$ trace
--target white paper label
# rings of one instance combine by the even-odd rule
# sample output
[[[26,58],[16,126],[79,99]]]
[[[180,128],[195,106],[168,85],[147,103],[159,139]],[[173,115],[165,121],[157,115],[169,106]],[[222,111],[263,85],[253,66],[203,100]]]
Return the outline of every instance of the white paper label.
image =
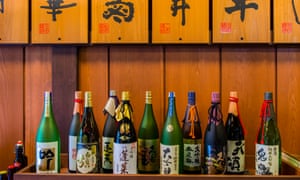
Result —
[[[113,150],[114,148],[113,155],[113,173],[116,174],[136,174],[137,172],[137,142],[133,142],[135,143],[127,143],[123,144],[115,143],[114,144]]]
[[[256,169],[256,175],[279,175],[279,146],[277,145],[266,145],[256,144],[256,159],[255,163]]]
[[[244,140],[238,141],[232,141],[228,140],[227,143],[227,149],[228,147],[227,156],[227,171],[233,173],[239,173],[244,172],[245,168],[245,142]]]
[[[76,159],[77,143],[77,136],[69,136],[69,144],[68,151],[69,159],[68,157],[69,161],[69,170],[74,171],[76,171]]]
[[[160,157],[161,155],[160,165],[161,171],[160,169],[161,174],[179,174],[179,154],[180,148],[179,150],[179,145],[166,145],[160,144]]]
[[[36,145],[36,172],[39,173],[58,173],[58,143],[57,141],[55,142],[37,142]]]

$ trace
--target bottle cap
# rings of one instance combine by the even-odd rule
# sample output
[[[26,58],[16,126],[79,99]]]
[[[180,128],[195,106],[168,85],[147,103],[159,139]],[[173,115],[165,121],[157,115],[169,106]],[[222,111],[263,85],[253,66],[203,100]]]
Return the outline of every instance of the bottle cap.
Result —
[[[237,91],[230,91],[230,97],[233,97],[237,98]]]
[[[264,100],[272,100],[272,92],[265,92],[264,95]]]
[[[116,96],[116,90],[110,90],[109,95],[110,96]]]
[[[146,91],[145,94],[146,98],[151,98],[152,96],[152,91]]]
[[[174,98],[175,96],[175,92],[171,91],[170,90],[168,97],[170,98]]]
[[[216,103],[220,102],[220,93],[218,92],[212,92],[211,94],[211,98],[212,102]]]
[[[127,101],[126,100],[128,101],[130,99],[129,96],[129,91],[122,91],[122,96],[121,96],[123,101]]]
[[[75,91],[75,99],[82,99],[82,91]]]
[[[193,105],[195,105],[195,91],[189,91],[188,94],[188,104]]]

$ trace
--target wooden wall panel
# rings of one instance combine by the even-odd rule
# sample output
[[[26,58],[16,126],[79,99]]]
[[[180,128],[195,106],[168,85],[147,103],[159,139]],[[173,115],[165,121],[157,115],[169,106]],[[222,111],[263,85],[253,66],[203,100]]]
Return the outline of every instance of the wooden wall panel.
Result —
[[[226,47],[222,48],[222,70],[221,68],[222,105],[223,117],[225,122],[227,117],[229,98],[229,92],[232,90],[238,91],[240,112],[243,123],[247,132],[246,139],[246,154],[254,154],[255,150],[254,144],[260,121],[259,117],[260,113],[260,109],[264,98],[264,91],[273,91],[274,103],[275,104],[276,97],[276,72],[275,49],[271,47],[261,46],[263,47],[248,47],[246,46],[241,48],[233,47]]]
[[[299,140],[300,136],[299,132],[300,126],[299,116],[300,112],[300,75],[300,48],[295,46],[296,47],[282,47],[278,49],[278,55],[277,59],[278,65],[278,81],[277,85],[278,93],[277,104],[278,122],[280,130],[282,142],[282,148],[288,151],[295,154],[300,154],[300,147]]]
[[[110,48],[110,66],[109,81],[110,85],[109,88],[116,89],[119,96],[121,99],[121,91],[128,90],[130,93],[130,97],[134,112],[133,111],[134,124],[137,132],[143,115],[145,100],[145,90],[151,90],[153,99],[152,100],[156,120],[160,129],[162,128],[162,124],[164,117],[163,107],[164,97],[164,85],[163,78],[164,80],[163,63],[163,52],[161,46],[155,46],[151,47],[147,46],[116,46]]]
[[[20,140],[24,141],[23,137],[24,133],[23,112],[24,99],[23,88],[24,81],[23,80],[23,47],[10,47],[2,46],[0,49],[0,100],[1,98],[0,105],[0,147],[1,151],[0,160],[0,170],[7,169],[8,165],[13,163],[14,157],[14,151],[15,145],[19,139]]]

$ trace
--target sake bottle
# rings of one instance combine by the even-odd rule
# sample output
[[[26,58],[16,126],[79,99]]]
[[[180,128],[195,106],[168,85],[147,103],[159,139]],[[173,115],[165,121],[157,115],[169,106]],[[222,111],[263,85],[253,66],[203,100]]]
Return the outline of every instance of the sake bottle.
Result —
[[[14,167],[16,168],[16,172],[17,171],[27,166],[28,162],[27,156],[25,154],[24,146],[23,142],[19,140],[15,146],[15,152]]]
[[[183,137],[181,128],[178,119],[176,110],[175,97],[175,93],[171,91],[168,96],[168,109],[166,118],[162,131],[161,135],[160,148],[160,173],[163,174],[181,174],[183,171]]]
[[[152,95],[151,91],[146,91],[145,103],[144,112],[141,123],[139,128],[138,137],[138,172],[141,173],[159,173],[159,133],[152,106]]]
[[[245,133],[244,129],[240,115],[238,105],[238,101],[237,92],[235,91],[231,91],[230,94],[229,101],[229,105],[226,123],[225,128],[226,128],[227,142],[227,162],[226,173],[231,174],[243,174],[245,170]]]
[[[44,93],[44,108],[38,129],[37,128],[36,141],[36,173],[56,173],[60,172],[61,163],[60,160],[61,142],[59,130],[56,123],[53,112],[52,107],[52,94],[49,90]]]
[[[197,173],[201,173],[201,148],[202,136],[202,132],[200,124],[200,119],[199,117],[197,108],[195,104],[195,96],[196,96],[194,91],[189,91],[188,94],[188,103],[186,108],[185,115],[183,121],[183,140],[184,150],[183,167],[184,173],[191,173],[195,174]]]
[[[114,138],[113,155],[113,174],[137,174],[137,141],[136,132],[133,123],[133,110],[130,102],[129,91],[122,91],[121,100],[120,104],[116,110],[116,119],[118,123],[116,131]]]
[[[261,121],[256,140],[255,157],[256,155],[255,161],[255,165],[256,175],[279,175],[281,168],[281,140],[274,109],[273,101],[272,92],[264,92],[264,100],[261,108],[261,112],[260,117]]]
[[[115,90],[110,90],[110,95],[108,100],[105,106],[103,111],[106,116],[102,137],[102,169],[104,173],[112,173],[113,171],[113,146],[115,133],[116,129],[115,110],[119,104],[119,101]]]
[[[99,141],[100,139],[98,127],[94,116],[92,102],[92,95],[91,91],[87,91],[86,93],[85,91],[84,110],[82,120],[81,125],[80,123],[80,128],[77,139],[77,172],[82,173],[99,173],[100,171],[100,147]]]
[[[208,124],[205,131],[204,140],[204,160],[205,158],[204,170],[206,174],[218,174],[225,173],[226,167],[226,154],[227,148],[226,150],[227,143],[226,132],[225,127],[223,121],[223,117],[220,105],[220,96],[219,92],[212,92],[211,99],[211,105],[208,111]]]
[[[80,128],[80,124],[82,119],[83,109],[83,96],[81,91],[75,91],[74,104],[73,113],[71,122],[69,130],[68,145],[68,168],[69,172],[74,173],[76,173],[76,161],[77,143],[77,136],[79,132]]]

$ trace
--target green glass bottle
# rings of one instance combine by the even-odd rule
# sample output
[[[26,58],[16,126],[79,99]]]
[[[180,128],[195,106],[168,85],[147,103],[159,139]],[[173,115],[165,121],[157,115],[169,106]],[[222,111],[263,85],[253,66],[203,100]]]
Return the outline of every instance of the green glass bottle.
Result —
[[[188,104],[186,108],[185,115],[183,121],[183,133],[184,155],[184,163],[183,167],[184,173],[191,174],[189,173],[197,174],[201,173],[201,148],[202,136],[202,132],[200,124],[200,120],[195,102],[196,95],[194,91],[189,91],[188,94]]]
[[[77,139],[77,172],[82,173],[99,173],[100,171],[100,145],[99,143],[100,139],[98,127],[96,121],[94,117],[92,103],[92,94],[90,91],[86,91],[88,92],[85,92],[84,109],[82,120],[80,127],[80,128]]]
[[[112,173],[113,171],[113,148],[114,138],[116,130],[117,124],[115,118],[115,111],[118,105],[119,105],[119,101],[115,90],[110,90],[110,96],[105,106],[103,111],[106,116],[106,120],[104,125],[102,137],[102,169],[104,173]]]
[[[71,122],[69,130],[68,145],[68,168],[69,172],[74,173],[76,173],[76,162],[77,142],[77,138],[80,128],[80,124],[82,119],[83,109],[83,96],[81,91],[75,91],[74,104],[73,113]]]
[[[256,155],[255,163],[256,175],[279,175],[281,168],[281,140],[274,109],[273,101],[272,92],[264,92],[264,101],[262,105],[260,117],[261,118],[261,122],[256,141],[256,148],[255,153],[256,151],[255,157]]]
[[[175,93],[173,92],[169,92],[168,101],[168,110],[165,123],[164,124],[161,135],[160,148],[160,173],[163,174],[181,174],[183,171],[183,137],[181,128],[178,119],[176,110]]]
[[[130,103],[129,92],[123,90],[121,100],[122,100],[120,104],[116,110],[116,119],[118,123],[114,139],[113,156],[113,174],[137,174],[137,141],[136,132],[133,123],[133,111],[132,107]]]
[[[151,91],[146,91],[145,103],[144,112],[141,123],[139,128],[138,137],[138,172],[141,173],[159,173],[159,133],[158,128],[153,111],[152,104],[152,95]]]
[[[61,163],[60,160],[60,149],[61,143],[59,130],[56,123],[53,112],[52,107],[52,94],[49,90],[44,93],[44,110],[42,114],[41,120],[37,131],[36,138],[36,173],[56,173],[60,172]]]

